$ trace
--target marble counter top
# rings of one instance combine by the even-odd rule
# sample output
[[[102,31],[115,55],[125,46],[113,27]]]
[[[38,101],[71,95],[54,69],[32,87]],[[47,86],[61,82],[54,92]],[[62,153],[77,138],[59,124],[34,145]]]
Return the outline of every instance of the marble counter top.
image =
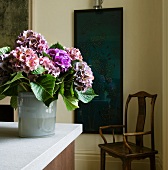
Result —
[[[41,138],[20,138],[18,135],[18,124],[15,122],[0,122],[0,170],[40,170],[47,166],[54,158],[58,155],[73,141],[82,133],[82,125],[80,124],[61,124],[57,123],[56,126],[56,130],[55,135],[49,137]]]

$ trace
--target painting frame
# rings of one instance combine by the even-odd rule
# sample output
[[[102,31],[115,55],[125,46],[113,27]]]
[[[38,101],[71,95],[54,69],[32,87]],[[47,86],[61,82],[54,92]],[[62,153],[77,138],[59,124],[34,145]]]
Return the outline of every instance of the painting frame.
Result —
[[[93,88],[98,96],[89,103],[86,104],[79,102],[79,108],[75,110],[74,122],[83,124],[83,133],[99,133],[99,126],[105,126],[111,124],[123,124],[123,8],[107,8],[95,10],[96,9],[78,10],[74,10],[74,47],[79,48],[85,61],[91,66],[95,79],[93,84]],[[120,134],[123,130],[116,130],[116,133]],[[112,133],[108,129],[105,133]]]
[[[0,13],[1,14],[0,19],[0,39],[4,41],[0,41],[0,48],[4,47],[5,46],[9,46],[11,49],[15,47],[15,41],[17,37],[21,32],[25,30],[32,29],[32,22],[33,16],[32,18],[33,10],[33,0],[19,0],[11,1],[1,0]],[[8,114],[5,115],[5,119],[10,120],[18,121],[18,117],[17,110],[14,110],[13,108],[14,116],[13,118],[13,113],[8,115]],[[0,104],[1,112],[3,108],[3,107],[7,107],[11,108],[10,103],[8,98],[4,98]]]
[[[4,40],[0,42],[0,48],[6,46],[13,48],[15,47],[15,44],[14,44],[17,37],[21,32],[25,30],[32,29],[32,0],[21,0],[9,1],[1,0],[0,14],[0,39]]]

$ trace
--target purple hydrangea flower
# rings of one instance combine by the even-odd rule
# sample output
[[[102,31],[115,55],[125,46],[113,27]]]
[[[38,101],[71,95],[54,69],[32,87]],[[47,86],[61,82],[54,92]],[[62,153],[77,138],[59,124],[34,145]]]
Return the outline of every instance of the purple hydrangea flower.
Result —
[[[87,91],[88,88],[92,88],[92,84],[94,79],[93,73],[91,69],[87,64],[87,63],[82,61],[80,62],[76,62],[74,68],[74,69],[76,72],[74,76],[75,77],[74,79],[74,83],[75,87],[78,91],[82,91],[83,92]]]
[[[47,51],[47,55],[48,53],[52,58],[53,61],[56,67],[57,66],[60,68],[61,72],[66,72],[71,66],[71,59],[67,52],[63,50],[57,49],[58,48],[54,49],[50,49]]]
[[[40,34],[32,31],[33,30],[26,30],[28,31],[23,31],[18,37],[16,41],[16,46],[19,47],[23,46],[24,47],[30,48],[37,52],[38,54],[42,54],[42,52],[46,52],[47,51],[49,47],[48,48],[48,44],[44,37]]]

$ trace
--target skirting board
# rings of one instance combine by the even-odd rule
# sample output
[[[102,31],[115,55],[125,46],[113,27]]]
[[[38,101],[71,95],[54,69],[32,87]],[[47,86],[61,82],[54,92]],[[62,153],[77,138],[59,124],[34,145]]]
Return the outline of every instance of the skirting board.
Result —
[[[75,156],[75,170],[99,170],[100,168],[100,155],[98,154],[79,154],[76,153]],[[114,158],[111,157],[107,155],[106,158],[106,170],[113,170],[111,169],[117,170],[121,170],[122,168],[122,163],[120,159]],[[144,159],[146,160],[132,161],[132,169],[135,170],[149,170],[150,168],[149,164],[149,160],[148,159]],[[162,170],[162,162],[159,156],[157,154],[156,159],[156,170]]]

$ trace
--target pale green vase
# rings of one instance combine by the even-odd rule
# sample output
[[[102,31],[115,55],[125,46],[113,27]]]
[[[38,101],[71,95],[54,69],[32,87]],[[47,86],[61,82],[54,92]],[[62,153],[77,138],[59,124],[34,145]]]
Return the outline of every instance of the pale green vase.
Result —
[[[18,100],[18,111],[19,125],[18,123],[19,135],[21,137],[45,137],[56,134],[55,133],[56,113],[56,101],[52,102],[49,107],[45,106],[46,105],[42,102],[36,99],[33,93],[29,92],[21,92],[23,93],[19,93]]]

